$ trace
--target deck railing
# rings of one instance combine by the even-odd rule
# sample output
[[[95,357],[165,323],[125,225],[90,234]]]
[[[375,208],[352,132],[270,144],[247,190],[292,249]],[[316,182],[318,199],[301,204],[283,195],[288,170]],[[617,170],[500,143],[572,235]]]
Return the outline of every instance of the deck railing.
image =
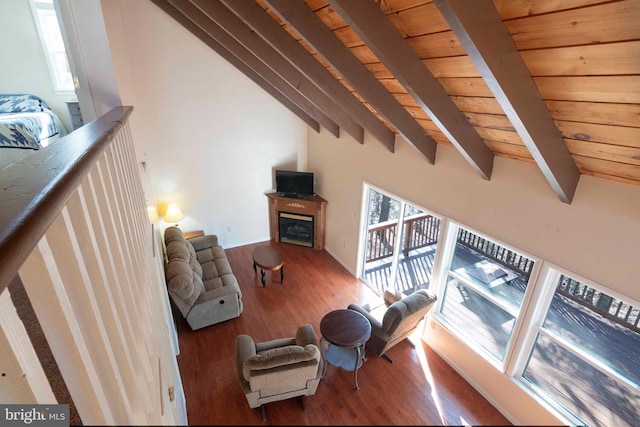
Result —
[[[404,241],[401,250],[406,256],[410,251],[437,243],[439,234],[440,220],[432,215],[422,213],[408,217],[403,220],[404,234]],[[368,262],[386,258],[393,255],[397,233],[397,220],[391,220],[370,226],[368,229],[366,261]]]
[[[559,282],[557,292],[562,295],[582,305],[586,306],[595,312],[640,334],[639,321],[640,323],[640,309],[630,305],[575,280],[563,275]]]
[[[431,215],[425,214],[419,214],[407,218],[404,220],[405,230],[405,240],[403,248],[404,255],[408,255],[410,251],[431,245],[437,243],[439,235],[440,221],[439,219]]]
[[[534,261],[489,240],[483,238],[469,231],[460,228],[457,238],[457,242],[479,253],[484,256],[518,272],[528,278],[534,265]],[[407,218],[402,222],[405,230],[403,244],[401,250],[406,256],[412,250],[436,244],[439,238],[440,220],[432,215],[422,213]],[[397,220],[391,220],[370,226],[368,232],[366,262],[374,261],[393,256],[394,252],[394,245],[397,234]]]
[[[575,280],[563,276],[558,286],[558,293],[630,329],[640,333],[640,308],[632,306]],[[457,242],[479,253],[484,256],[520,273],[526,281],[531,273],[534,261],[500,245],[461,228],[458,233]],[[421,214],[408,217],[403,221],[405,232],[402,248],[403,254],[408,255],[409,251],[434,244],[438,242],[440,224],[439,219],[427,214]],[[394,251],[394,245],[397,234],[397,221],[392,220],[370,226],[368,231],[367,262],[378,260],[393,256]]]
[[[469,231],[459,228],[457,242],[501,264],[522,274],[528,279],[534,264],[534,261],[489,240],[483,238]]]
[[[182,422],[180,401],[183,397],[174,349],[168,332],[171,325],[161,259],[156,257],[158,244],[153,238],[128,121],[132,107],[118,107],[92,122],[0,171],[0,339],[3,343],[3,379],[0,385],[3,403],[40,404],[57,403],[27,331],[31,327],[23,323],[9,293],[8,284],[17,278],[24,288],[46,338],[48,344],[83,424],[120,425],[178,424]]]

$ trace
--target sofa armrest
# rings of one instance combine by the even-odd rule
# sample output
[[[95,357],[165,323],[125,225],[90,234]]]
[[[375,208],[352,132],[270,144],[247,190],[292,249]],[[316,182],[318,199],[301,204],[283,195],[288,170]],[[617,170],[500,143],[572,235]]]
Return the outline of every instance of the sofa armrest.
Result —
[[[244,377],[243,372],[244,361],[248,358],[256,355],[256,346],[254,341],[249,335],[239,335],[236,338],[235,345],[236,372],[242,388],[247,394],[250,390],[249,383]]]
[[[254,340],[250,336],[246,335],[239,335],[236,337],[235,346],[236,360],[241,366],[247,358],[256,355],[256,346]]]
[[[194,302],[194,306],[202,304],[207,304],[213,301],[215,301],[217,305],[219,299],[232,297],[233,298],[237,298],[238,289],[234,286],[224,286],[222,287],[206,291],[198,297],[198,299]]]
[[[185,316],[187,321],[193,330],[197,329],[235,317],[241,312],[241,302],[236,289],[232,287],[223,287],[202,293]]]
[[[209,248],[214,246],[218,246],[218,240],[217,235],[207,235],[203,236],[200,236],[187,239],[189,243],[191,243],[195,250],[198,251]]]

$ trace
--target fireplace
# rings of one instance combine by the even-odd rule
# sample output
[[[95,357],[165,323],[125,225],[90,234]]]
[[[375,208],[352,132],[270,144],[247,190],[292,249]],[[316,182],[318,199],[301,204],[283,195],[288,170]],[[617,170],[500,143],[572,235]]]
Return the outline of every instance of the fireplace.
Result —
[[[327,201],[318,195],[309,196],[302,198],[296,198],[284,197],[279,193],[267,193],[269,205],[269,227],[271,240],[278,242],[286,242],[294,244],[300,244],[318,250],[324,250],[325,235],[326,211]],[[284,230],[281,225],[281,214],[285,215],[284,219],[285,225],[291,220],[291,224],[300,226],[308,230],[304,231],[299,227],[292,228]],[[281,233],[284,238],[281,239]]]
[[[284,212],[278,212],[278,218],[280,242],[293,244],[312,248],[314,245],[314,216]]]

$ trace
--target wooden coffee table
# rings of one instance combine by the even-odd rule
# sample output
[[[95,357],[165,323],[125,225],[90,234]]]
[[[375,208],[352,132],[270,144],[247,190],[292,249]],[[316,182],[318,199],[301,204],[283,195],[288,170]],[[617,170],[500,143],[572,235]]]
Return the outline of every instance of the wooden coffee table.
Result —
[[[357,391],[359,388],[357,377],[357,372],[365,360],[365,345],[371,334],[371,326],[369,320],[361,314],[353,310],[345,309],[330,311],[321,319],[320,326],[321,337],[320,346],[324,357],[325,363],[341,368],[348,371],[354,371],[355,386]],[[324,345],[326,340],[329,345]]]
[[[254,272],[257,272],[257,267],[261,268],[261,279],[263,287],[266,287],[265,270],[274,271],[280,270],[281,283],[283,283],[284,276],[283,259],[282,254],[277,249],[270,246],[258,246],[253,251],[252,255]]]

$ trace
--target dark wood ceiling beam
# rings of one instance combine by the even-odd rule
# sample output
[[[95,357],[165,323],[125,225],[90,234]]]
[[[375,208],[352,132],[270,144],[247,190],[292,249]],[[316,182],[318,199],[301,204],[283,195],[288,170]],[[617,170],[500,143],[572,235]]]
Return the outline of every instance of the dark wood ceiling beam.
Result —
[[[429,163],[434,164],[435,160],[437,144],[422,127],[396,99],[372,74],[314,13],[303,1],[277,0],[264,0],[277,15],[301,36],[306,43],[313,47],[318,54],[360,94],[363,98],[395,127],[399,133],[425,157]]]
[[[393,152],[395,145],[395,133],[388,128],[341,83],[326,69],[302,46],[264,10],[255,1],[220,0],[286,59],[321,90],[351,113],[352,117],[377,140],[383,144],[389,151]]]
[[[438,127],[447,137],[472,167],[485,179],[490,179],[493,165],[494,155],[441,85],[379,7],[375,7],[369,2],[346,0],[328,0],[328,2],[341,16],[394,76],[405,88]]]
[[[360,144],[364,144],[364,130],[343,108],[321,91],[301,73],[225,6],[217,0],[191,0],[209,19],[217,24],[216,28],[212,26],[210,33],[214,32],[225,31],[234,38],[248,51],[261,61],[281,78],[299,92],[328,117],[339,125]],[[233,46],[223,43],[229,49],[233,50]]]
[[[571,203],[580,177],[580,173],[537,87],[512,38],[492,0],[433,0],[459,40],[513,125],[555,193],[564,203]]]
[[[156,5],[213,50],[278,101],[285,107],[318,133],[320,132],[320,121],[322,121],[324,126],[331,132],[337,135],[339,131],[337,124],[333,123],[327,118],[322,118],[323,114],[308,102],[305,98],[291,90],[287,96],[277,89],[276,84],[283,87],[288,85],[273,83],[269,82],[253,70],[251,66],[246,64],[215,40],[207,33],[166,0],[150,0]],[[293,102],[289,97],[297,100]],[[305,108],[298,106],[302,104]]]

